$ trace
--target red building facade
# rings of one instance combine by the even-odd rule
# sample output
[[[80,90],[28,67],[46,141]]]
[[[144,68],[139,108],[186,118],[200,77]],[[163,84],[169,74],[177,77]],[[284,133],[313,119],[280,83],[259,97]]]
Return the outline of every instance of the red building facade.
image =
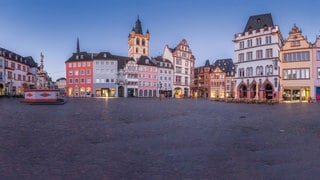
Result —
[[[78,97],[80,97],[91,96],[93,88],[93,54],[90,54],[86,52],[80,52],[78,51],[77,53],[73,53],[72,57],[71,57],[65,62],[66,66],[66,84],[67,96]]]

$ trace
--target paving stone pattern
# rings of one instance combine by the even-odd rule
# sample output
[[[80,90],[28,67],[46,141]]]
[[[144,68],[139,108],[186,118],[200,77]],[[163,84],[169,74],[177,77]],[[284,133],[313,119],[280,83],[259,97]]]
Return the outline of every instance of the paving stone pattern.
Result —
[[[161,99],[117,98],[113,99],[95,98],[70,98],[65,105],[31,105],[20,103],[21,99],[7,98],[0,98],[0,179],[187,179],[316,179],[320,177],[320,104],[278,104],[274,105],[254,104],[237,104],[211,101],[204,99]]]

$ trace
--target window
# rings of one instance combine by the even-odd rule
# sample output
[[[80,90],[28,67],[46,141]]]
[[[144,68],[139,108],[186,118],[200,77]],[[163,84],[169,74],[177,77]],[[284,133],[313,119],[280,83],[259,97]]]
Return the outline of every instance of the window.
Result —
[[[238,62],[243,62],[244,60],[244,53],[240,53],[238,56]]]
[[[84,84],[85,83],[85,79],[83,78],[81,78],[80,81],[81,84]]]
[[[239,48],[242,49],[244,49],[244,41],[241,41],[239,44]]]
[[[188,66],[188,61],[185,61],[185,66]]]
[[[82,67],[85,67],[86,66],[86,62],[82,62]]]
[[[180,59],[176,59],[176,64],[181,65],[182,64]]]
[[[69,80],[69,84],[72,84],[73,83],[73,79],[71,77]]]
[[[87,78],[87,83],[91,84],[89,83],[91,83],[91,78]]]
[[[74,72],[74,76],[75,74],[76,76],[80,74],[79,73],[78,70],[75,70]]]
[[[262,39],[260,38],[256,38],[256,45],[258,46],[262,44]]]
[[[91,70],[89,68],[87,71],[87,75],[90,75],[91,74]]]
[[[176,73],[182,73],[182,68],[180,67],[176,67]]]
[[[272,58],[273,56],[272,49],[266,49],[266,53],[265,57],[268,58]]]
[[[76,79],[78,78],[74,79],[75,84],[78,84],[78,79]]]
[[[91,63],[89,62],[87,62],[87,66],[90,67],[91,65]]]
[[[256,75],[258,76],[262,76],[263,74],[263,66],[257,66],[256,69]]]
[[[283,61],[286,62],[304,61],[310,61],[310,52],[308,51],[303,51],[305,52],[301,52],[285,53],[283,55]],[[317,59],[318,57],[318,52],[317,54]]]
[[[68,63],[68,67],[71,68],[72,67],[72,63]]]
[[[176,76],[176,83],[180,84],[181,82],[181,76]]]
[[[81,62],[78,62],[78,67],[81,67]]]
[[[310,69],[308,68],[305,68],[301,69],[284,69],[283,72],[283,78],[287,80],[294,79],[309,79],[310,77]],[[319,67],[318,69],[318,78],[319,76]]]
[[[252,39],[248,39],[250,40],[247,40],[247,47],[252,47]]]
[[[86,72],[82,69],[80,72],[81,75],[84,75],[85,73]]]
[[[271,36],[266,36],[266,44],[271,44],[271,40],[272,40]]]
[[[246,54],[247,58],[247,62],[248,61],[252,60],[252,52],[247,52]]]
[[[291,43],[291,47],[295,47],[300,46],[300,41],[292,41]]]
[[[107,77],[106,82],[107,83],[109,83],[109,79]]]
[[[185,74],[188,74],[188,68],[185,68]]]
[[[317,78],[320,79],[320,68],[318,66],[317,71]]]
[[[265,74],[268,75],[272,75],[273,73],[273,66],[271,65],[267,65],[265,68]]]
[[[320,51],[318,51],[316,52],[317,56],[317,60],[320,61]]]
[[[263,51],[261,50],[257,50],[256,53],[256,59],[262,59],[263,57]]]
[[[244,69],[245,68],[239,68],[239,77],[244,77],[245,74]],[[216,79],[216,78],[215,77],[215,79]]]

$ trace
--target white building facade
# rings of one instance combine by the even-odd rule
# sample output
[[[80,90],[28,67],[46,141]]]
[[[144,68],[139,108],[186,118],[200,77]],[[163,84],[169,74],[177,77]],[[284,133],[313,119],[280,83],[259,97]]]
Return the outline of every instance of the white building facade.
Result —
[[[118,95],[118,88],[116,83],[117,81],[117,73],[118,68],[117,65],[118,65],[117,61],[114,57],[113,55],[108,52],[100,52],[99,54],[94,57],[93,64],[93,80],[94,78],[93,87],[93,92],[95,97],[117,97]]]
[[[170,60],[172,62],[174,69],[173,89],[174,89],[173,97],[178,98],[185,97],[189,97],[191,94],[191,82],[193,82],[195,58],[192,54],[192,52],[186,40],[184,39],[173,49],[169,48],[167,44],[164,49],[163,58]]]
[[[280,69],[281,64],[279,58],[279,52],[283,43],[283,39],[279,27],[273,24],[273,22],[271,14],[263,14],[250,17],[243,32],[236,34],[234,39],[236,60],[236,74],[235,78],[236,82],[236,98],[242,98],[262,100],[279,100],[281,88],[280,87]]]
[[[161,57],[157,57],[152,60],[156,63],[158,69],[157,74],[157,84],[158,88],[157,97],[160,97],[161,93],[164,97],[172,97],[173,93],[173,85],[174,69],[172,63],[167,59],[165,59]]]

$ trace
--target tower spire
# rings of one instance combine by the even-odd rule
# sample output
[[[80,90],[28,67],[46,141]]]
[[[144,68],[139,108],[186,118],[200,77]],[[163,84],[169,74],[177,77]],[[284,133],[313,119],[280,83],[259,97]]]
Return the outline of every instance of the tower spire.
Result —
[[[79,38],[77,38],[77,53],[80,53],[80,49]]]
[[[137,20],[135,24],[134,31],[138,34],[143,34],[141,23],[140,18],[139,20],[139,16],[138,14]]]

